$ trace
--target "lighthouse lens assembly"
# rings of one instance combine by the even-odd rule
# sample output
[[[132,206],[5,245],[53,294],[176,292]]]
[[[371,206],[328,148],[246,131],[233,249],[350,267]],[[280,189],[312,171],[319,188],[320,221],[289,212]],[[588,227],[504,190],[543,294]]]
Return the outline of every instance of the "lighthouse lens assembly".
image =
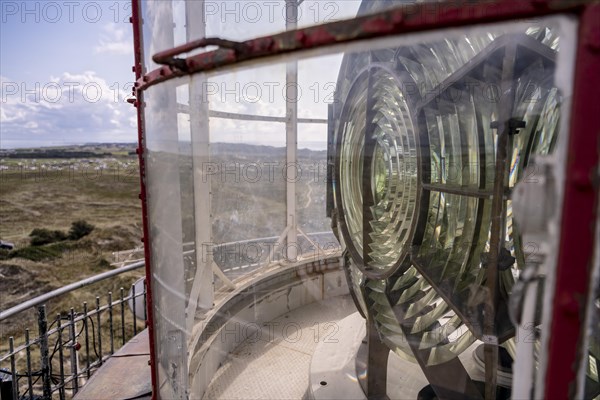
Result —
[[[418,186],[417,167],[417,143],[415,137],[415,130],[407,100],[401,91],[401,82],[385,68],[374,66],[365,71],[357,78],[345,104],[341,139],[340,162],[340,185],[346,235],[353,254],[365,270],[388,272],[397,265],[408,250],[410,231],[415,216]],[[364,235],[366,224],[368,233]]]
[[[510,193],[520,181],[527,178],[525,168],[539,158],[556,153],[563,99],[555,79],[560,42],[557,24],[532,27],[522,24],[516,29],[475,30],[468,35],[450,35],[439,40],[418,42],[402,47],[346,55],[340,73],[337,90],[343,101],[336,114],[336,179],[337,229],[347,248],[345,263],[359,308],[371,316],[384,342],[403,358],[431,366],[449,362],[475,342],[492,335],[515,357],[515,329],[509,317],[508,303],[513,287],[537,246],[525,241],[514,219]],[[488,272],[491,267],[498,272],[493,293],[494,313],[484,312],[491,303]],[[532,323],[541,324],[542,304],[538,301]]]

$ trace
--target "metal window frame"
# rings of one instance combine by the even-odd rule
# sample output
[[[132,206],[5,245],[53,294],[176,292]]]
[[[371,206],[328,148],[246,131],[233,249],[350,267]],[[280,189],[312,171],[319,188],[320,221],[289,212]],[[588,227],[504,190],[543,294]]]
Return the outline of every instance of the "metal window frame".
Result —
[[[525,1],[505,0],[472,2],[468,1],[454,1],[404,6],[357,18],[294,30],[241,42],[233,42],[215,38],[200,39],[154,55],[154,61],[165,65],[143,75],[140,0],[132,0],[132,19],[134,37],[136,82],[132,102],[137,108],[141,194],[148,298],[147,304],[152,372],[153,398],[157,398],[157,387],[152,310],[151,266],[145,181],[143,94],[145,89],[173,78],[221,69],[248,61],[353,42],[407,33],[412,33],[561,14],[571,14],[578,18],[579,26],[571,116],[566,172],[562,210],[561,237],[558,251],[551,323],[551,338],[546,350],[548,354],[544,393],[553,398],[575,397],[581,343],[584,343],[587,298],[594,254],[594,238],[598,197],[598,164],[600,148],[600,112],[592,88],[600,89],[600,21],[600,2],[593,0],[531,0]],[[218,45],[219,49],[184,58],[175,58],[180,54],[209,45]]]

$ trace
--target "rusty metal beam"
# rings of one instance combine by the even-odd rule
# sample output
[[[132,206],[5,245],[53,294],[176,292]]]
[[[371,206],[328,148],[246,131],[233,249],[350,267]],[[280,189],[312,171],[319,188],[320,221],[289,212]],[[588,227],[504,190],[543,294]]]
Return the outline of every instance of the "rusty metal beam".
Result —
[[[145,75],[136,82],[136,92],[167,80],[200,72],[205,72],[246,61],[306,50],[327,47],[333,45],[406,33],[421,32],[437,29],[529,18],[562,13],[581,13],[590,0],[540,0],[518,1],[507,0],[476,2],[462,0],[439,3],[428,3],[404,5],[388,10],[366,16],[306,28],[287,31],[242,42],[227,41],[219,38],[208,38],[197,40],[157,54],[155,59],[166,65]],[[184,58],[176,58],[175,56],[207,45],[218,45],[219,49]]]
[[[144,249],[146,285],[146,322],[148,329],[148,342],[150,358],[149,363],[151,367],[151,384],[153,391],[153,399],[157,399],[158,385],[158,374],[156,365],[155,342],[152,287],[151,254],[150,247],[148,213],[145,170],[146,171],[144,152],[145,144],[145,123],[143,109],[144,102],[143,97],[143,92],[137,92],[134,87],[135,100],[133,98],[133,104],[136,108],[136,112],[138,133],[138,147],[136,150],[138,157],[140,176],[140,192],[139,197],[141,201],[142,209],[142,218],[143,236],[141,239],[144,244]],[[129,22],[132,22],[134,46],[134,62],[133,71],[137,80],[142,79],[143,67],[142,21],[140,0],[132,0],[132,15]]]

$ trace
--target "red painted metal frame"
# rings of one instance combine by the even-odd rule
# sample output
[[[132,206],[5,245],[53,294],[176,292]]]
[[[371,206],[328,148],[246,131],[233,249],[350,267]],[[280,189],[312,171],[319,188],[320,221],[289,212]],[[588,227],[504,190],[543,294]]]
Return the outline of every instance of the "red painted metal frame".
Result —
[[[136,109],[137,114],[138,136],[138,147],[136,150],[138,157],[140,173],[140,198],[142,205],[143,238],[141,239],[144,243],[144,249],[146,284],[147,327],[148,331],[151,375],[152,391],[152,397],[156,400],[158,391],[156,364],[154,327],[151,264],[151,259],[147,205],[146,197],[145,174],[144,145],[143,93],[134,91],[136,97],[132,102]],[[134,53],[134,61],[133,72],[135,73],[136,79],[140,79],[143,73],[143,65],[141,25],[140,0],[132,0],[132,14],[130,21],[133,27]]]
[[[426,3],[407,5],[362,17],[279,33],[242,42],[231,42],[227,48],[221,48],[182,59],[174,59],[183,63],[182,69],[169,64],[151,71],[136,82],[137,91],[144,90],[151,86],[167,80],[200,72],[211,71],[225,66],[272,56],[363,40],[401,34],[427,31],[520,19],[539,17],[560,13],[573,13],[580,14],[590,1],[582,0],[531,0],[527,1],[513,0],[483,1],[474,3],[470,0]],[[155,61],[166,63],[169,55],[179,54],[204,45],[206,41],[199,40],[198,46],[194,47],[189,43],[155,54]],[[219,39],[211,38],[212,42]]]
[[[587,350],[582,348],[583,338],[586,332],[584,325],[593,258],[595,227],[599,217],[596,213],[598,197],[598,169],[600,146],[600,104],[597,98],[600,87],[600,2],[588,7],[581,16],[573,92],[570,127],[562,217],[561,235],[556,274],[556,283],[553,303],[545,389],[546,398],[562,399],[575,397],[576,383],[579,363]]]
[[[595,205],[598,200],[598,183],[596,173],[598,166],[600,139],[600,111],[594,90],[600,90],[600,3],[596,1],[564,0],[503,0],[477,3],[461,1],[404,6],[363,17],[262,37],[186,58],[141,76],[141,47],[138,0],[133,0],[134,39],[136,48],[136,93],[140,102],[144,89],[173,78],[216,69],[245,61],[339,44],[406,33],[419,32],[568,13],[578,16],[580,20],[578,49],[571,116],[569,151],[564,196],[561,236],[556,274],[556,284],[545,388],[545,397],[561,399],[573,396],[580,353],[581,338],[584,333],[585,309],[593,252],[594,225],[598,218]],[[148,238],[148,231],[144,181],[142,107],[138,107],[140,169],[145,238]],[[156,60],[169,64],[173,56],[194,48],[190,43],[182,46],[162,52]],[[145,248],[147,282],[150,294],[150,241],[146,239]],[[150,322],[151,359],[155,361],[153,328]],[[155,366],[153,362],[153,386],[155,399],[157,391]],[[152,318],[151,297],[148,306],[148,316]]]

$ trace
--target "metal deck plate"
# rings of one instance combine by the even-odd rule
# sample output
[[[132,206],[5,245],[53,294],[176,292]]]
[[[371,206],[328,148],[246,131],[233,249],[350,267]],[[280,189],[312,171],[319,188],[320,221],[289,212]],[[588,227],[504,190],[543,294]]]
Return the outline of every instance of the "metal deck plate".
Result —
[[[216,373],[203,399],[300,399],[305,397],[309,384],[309,372],[312,355],[320,342],[340,340],[339,321],[355,311],[354,305],[349,295],[346,295],[311,304],[297,309],[283,315],[262,326],[260,332],[245,341],[230,354],[227,360]]]

